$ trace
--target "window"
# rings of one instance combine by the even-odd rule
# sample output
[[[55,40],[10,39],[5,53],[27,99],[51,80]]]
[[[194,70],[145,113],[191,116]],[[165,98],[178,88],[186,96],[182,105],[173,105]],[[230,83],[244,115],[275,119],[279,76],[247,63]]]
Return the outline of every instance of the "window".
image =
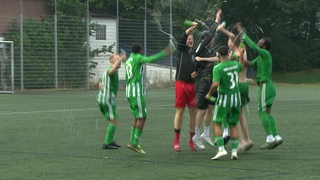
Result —
[[[106,25],[98,24],[96,26],[96,40],[106,40]]]

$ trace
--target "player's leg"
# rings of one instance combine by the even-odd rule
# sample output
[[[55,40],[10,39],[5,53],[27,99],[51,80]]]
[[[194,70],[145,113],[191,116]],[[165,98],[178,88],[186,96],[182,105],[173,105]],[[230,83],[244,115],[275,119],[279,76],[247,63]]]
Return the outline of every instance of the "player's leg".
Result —
[[[276,94],[276,90],[275,87],[272,82],[270,82],[267,84],[266,101],[267,111],[269,119],[271,131],[273,136],[274,136],[275,140],[274,146],[273,146],[268,149],[272,149],[283,143],[283,141],[280,135],[279,135],[277,123],[271,111],[273,102],[275,98]]]
[[[210,159],[215,160],[216,160],[222,157],[227,155],[227,152],[224,147],[224,143],[222,135],[221,124],[222,123],[215,123],[214,121],[213,126],[215,139],[218,147],[218,151],[216,155]]]
[[[230,113],[229,121],[228,119],[230,129],[231,143],[231,159],[234,160],[238,159],[237,153],[238,149],[239,142],[238,140],[239,134],[238,136],[238,131],[237,126],[239,123],[240,110],[241,110],[240,106],[240,102],[237,107],[230,108]]]
[[[111,104],[112,103],[107,103],[110,101],[106,100],[108,101],[98,101],[99,108],[102,115],[107,122],[108,120],[108,124],[106,128],[106,132],[103,146],[101,147],[104,149],[116,149],[120,147],[120,146],[115,144],[114,141],[114,137],[116,129],[117,123],[116,118],[118,117],[117,113],[116,106]]]
[[[203,144],[201,139],[200,138],[201,134],[201,130],[202,120],[205,114],[206,110],[207,109],[198,109],[197,112],[195,123],[195,134],[192,139],[198,149],[202,150],[206,148],[205,147]]]
[[[237,126],[235,125],[230,125],[230,129],[231,143],[231,159],[234,160],[238,159],[237,152],[239,143],[238,138],[238,133]]]
[[[180,145],[180,135],[182,123],[182,119],[184,111],[184,108],[176,108],[176,110],[174,120],[174,137],[173,146],[175,151],[179,151],[181,150]]]
[[[213,119],[213,125],[215,140],[218,147],[218,151],[216,155],[210,159],[215,160],[216,160],[222,157],[227,155],[227,152],[224,147],[224,143],[222,135],[222,129],[221,127],[222,121],[225,117],[226,118],[225,108],[218,106],[220,105],[215,105],[214,110]]]
[[[258,100],[258,110],[259,116],[266,134],[266,142],[260,146],[260,149],[267,149],[273,146],[275,140],[271,130],[269,115],[267,111],[266,97],[267,87],[267,83],[262,83],[259,85]]]
[[[210,136],[210,132],[212,117],[212,113],[214,106],[215,105],[209,104],[207,110],[205,114],[204,121],[204,128],[203,132],[200,137],[201,137],[201,139],[205,140],[209,145],[214,146],[214,144],[211,139]]]
[[[134,120],[132,124],[133,129],[132,127],[130,138],[130,143],[128,144],[128,148],[140,153],[145,154],[145,151],[143,151],[139,143],[139,140],[143,132],[143,130],[145,122],[147,115],[146,108],[145,97],[144,95],[140,95],[140,96],[133,97],[129,97],[129,101],[131,110],[135,119]]]
[[[195,124],[195,134],[193,138],[192,139],[198,149],[202,150],[206,148],[205,147],[201,139],[200,140],[201,132],[202,121],[206,112],[208,105],[207,99],[205,99],[205,92],[206,92],[204,88],[206,88],[204,83],[199,82],[197,85],[196,94],[196,98],[197,112]]]
[[[194,142],[193,143],[192,139],[195,134],[195,126],[196,114],[196,110],[195,85],[194,83],[187,83],[186,86],[185,90],[187,90],[185,95],[187,96],[187,103],[189,111],[189,124],[190,136],[188,142],[189,146],[192,152],[196,150]]]
[[[241,149],[245,151],[249,151],[252,147],[254,144],[250,137],[248,127],[247,121],[244,114],[244,106],[242,106],[240,112],[240,116],[238,126],[237,124],[238,130],[239,146],[241,146]]]
[[[192,139],[195,134],[195,126],[196,112],[196,108],[194,107],[189,107],[189,120],[190,118],[189,123],[190,134],[189,138],[188,143],[191,150],[191,151],[195,151],[196,150],[194,142],[193,143]]]
[[[181,151],[180,144],[180,135],[182,124],[182,120],[185,106],[187,105],[185,96],[184,98],[184,93],[183,89],[184,87],[184,83],[181,81],[176,81],[175,84],[175,110],[176,110],[174,118],[174,135],[173,146],[174,150],[178,152]]]

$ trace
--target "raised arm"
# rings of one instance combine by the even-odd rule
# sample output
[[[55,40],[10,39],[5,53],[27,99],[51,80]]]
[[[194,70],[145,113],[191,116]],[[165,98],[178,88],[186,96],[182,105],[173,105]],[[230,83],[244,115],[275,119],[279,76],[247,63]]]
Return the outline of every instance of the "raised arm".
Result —
[[[217,26],[217,31],[219,31],[226,35],[230,38],[235,38],[235,35],[231,32],[226,29],[225,29],[223,24],[221,24]]]
[[[248,46],[249,47],[255,51],[255,52],[264,57],[268,55],[268,54],[267,50],[264,49],[257,46],[253,41],[246,33],[243,27],[242,26],[241,22],[238,23],[237,22],[235,26],[237,30],[240,34],[241,39],[245,42]]]
[[[217,57],[201,57],[198,56],[194,58],[196,59],[194,60],[198,61],[202,61],[215,62],[219,62],[219,58]]]
[[[194,24],[186,30],[185,33],[187,35],[191,34],[194,30],[195,29],[198,27],[198,23],[196,22],[191,22]]]
[[[222,11],[223,10],[219,9],[216,14],[215,21],[213,24],[210,28],[208,33],[205,38],[201,41],[196,50],[195,53],[196,56],[199,56],[203,50],[210,42],[213,38],[216,32],[216,29],[219,22],[221,18]]]
[[[166,56],[170,50],[171,49],[167,48],[166,49],[159,52],[153,55],[149,56],[142,56],[141,61],[142,64],[152,62],[157,60],[161,58]]]

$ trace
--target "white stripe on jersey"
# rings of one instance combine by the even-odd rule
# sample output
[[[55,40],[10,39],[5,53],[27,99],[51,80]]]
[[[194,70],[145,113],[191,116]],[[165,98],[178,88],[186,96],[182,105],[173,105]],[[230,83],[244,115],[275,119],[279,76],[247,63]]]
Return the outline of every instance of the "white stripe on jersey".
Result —
[[[227,99],[227,95],[224,95],[223,107],[226,107]]]
[[[110,91],[111,80],[109,75],[105,74],[106,82],[108,85],[106,86],[107,88],[104,93],[105,98],[104,99],[106,105],[108,109],[110,119],[114,119],[114,117],[112,109],[112,102],[107,101],[110,99],[110,101],[112,101]]]
[[[137,98],[138,107],[139,113],[139,117],[142,118],[143,116],[143,112],[142,114],[143,109],[142,111],[141,97],[143,97],[139,95]]]
[[[132,84],[132,88],[133,86],[132,91],[132,96],[135,97],[136,97],[136,84]]]
[[[232,94],[231,97],[230,107],[233,107],[233,105],[234,99],[236,104],[236,96],[235,98],[234,94]]]
[[[139,98],[140,94],[140,86],[138,85],[140,85],[137,81],[136,85],[137,91],[137,95]]]
[[[261,99],[261,103],[262,111],[266,111],[266,83],[263,83],[262,86]]]
[[[126,87],[126,96],[128,99],[129,95],[130,89],[130,84],[127,84]]]
[[[216,121],[217,113],[219,106],[214,106],[214,111],[212,120],[215,121]]]
[[[238,105],[238,93],[231,95],[233,96],[234,95],[235,100],[235,104],[234,107],[237,107]]]

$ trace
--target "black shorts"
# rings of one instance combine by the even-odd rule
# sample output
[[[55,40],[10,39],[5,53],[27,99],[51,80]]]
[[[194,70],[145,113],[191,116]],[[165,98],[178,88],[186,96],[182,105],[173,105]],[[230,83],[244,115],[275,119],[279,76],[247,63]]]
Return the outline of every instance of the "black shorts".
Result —
[[[211,80],[207,80],[201,79],[203,80],[196,81],[196,89],[195,87],[196,93],[196,102],[197,108],[202,110],[207,109],[208,105],[214,105],[215,103],[205,98],[206,95],[209,91],[212,84],[212,82]],[[217,92],[216,91],[213,95],[216,99],[217,97]]]

